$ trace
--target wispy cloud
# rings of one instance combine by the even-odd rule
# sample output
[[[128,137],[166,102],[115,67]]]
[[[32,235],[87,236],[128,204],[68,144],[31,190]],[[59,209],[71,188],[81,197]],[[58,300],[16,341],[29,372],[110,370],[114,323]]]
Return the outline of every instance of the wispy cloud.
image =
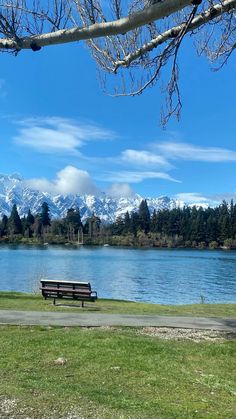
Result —
[[[153,166],[157,167],[159,166],[166,169],[170,169],[172,166],[166,159],[166,158],[160,155],[149,152],[151,151],[140,150],[142,151],[131,149],[127,149],[122,152],[121,157],[122,161],[133,164],[133,165],[146,166]]]
[[[236,161],[236,151],[218,147],[203,147],[181,142],[171,141],[173,142],[163,142],[156,144],[149,145],[152,150],[142,150],[126,149],[121,154],[121,163],[130,165],[128,167],[134,170],[123,171],[115,174],[110,174],[112,180],[116,177],[117,180],[131,183],[139,183],[146,179],[162,179],[174,182],[182,183],[170,175],[169,172],[175,168],[172,163],[174,161],[193,161],[213,163],[230,162]],[[197,194],[193,194],[192,199],[194,201],[203,202],[204,198]],[[179,198],[191,202],[191,194]]]
[[[99,191],[92,179],[87,171],[81,170],[73,166],[67,166],[57,173],[55,179],[50,181],[45,178],[37,178],[31,179],[25,182],[28,186],[34,189],[39,190],[43,192],[48,192],[54,194],[65,194],[63,195],[72,194],[79,194],[83,195],[88,194],[98,195]]]
[[[231,202],[229,201],[234,200],[235,203],[236,201],[236,193],[235,191],[233,192],[228,192],[220,194],[216,194],[210,195],[211,199],[213,199],[218,202],[222,202],[224,200],[228,202]]]
[[[202,203],[207,203],[209,200],[209,196],[208,198],[197,192],[191,192],[189,193],[179,193],[175,195],[175,198],[179,200],[183,201],[187,204],[190,204],[195,202]]]
[[[79,149],[86,143],[90,141],[109,140],[113,139],[117,136],[113,131],[100,127],[92,123],[81,123],[68,119],[56,117],[48,117],[46,118],[37,118],[25,119],[17,122],[19,127],[19,132],[14,138],[15,142],[19,145],[30,147],[42,153],[56,153],[79,154]]]
[[[191,161],[214,162],[225,162],[236,161],[236,152],[232,150],[227,149],[218,147],[201,147],[186,143],[172,142],[162,142],[153,146],[162,156],[168,160],[184,160]]]
[[[80,122],[67,118],[51,117],[23,119],[16,122],[18,131],[14,138],[15,142],[20,146],[28,147],[38,152],[46,154],[57,155],[59,159],[63,158],[67,165],[63,170],[58,172],[54,180],[50,181],[42,178],[32,179],[31,184],[38,189],[56,193],[96,193],[97,189],[87,170],[93,173],[94,179],[110,184],[115,183],[112,187],[107,186],[110,194],[114,196],[131,196],[133,191],[130,185],[141,183],[146,180],[166,181],[171,182],[182,183],[179,175],[177,180],[174,172],[175,166],[181,166],[182,161],[191,161],[211,163],[236,162],[236,151],[221,147],[204,147],[178,141],[173,135],[171,141],[163,141],[155,144],[147,143],[144,149],[123,148],[111,157],[106,150],[101,158],[101,153],[96,153],[98,147],[91,148],[87,147],[87,152],[81,149],[90,142],[109,141],[119,137],[114,131],[101,127],[91,122]],[[208,202],[209,198],[197,193],[179,194],[179,199],[188,202]],[[81,169],[77,169],[73,165],[77,166],[79,158]]]
[[[109,177],[109,181],[114,182],[135,183],[139,183],[147,179],[161,179],[179,183],[181,183],[180,181],[173,178],[167,173],[162,172],[146,171],[123,171],[121,172],[109,172],[104,175],[106,176],[102,176],[101,175],[100,180],[107,180]]]

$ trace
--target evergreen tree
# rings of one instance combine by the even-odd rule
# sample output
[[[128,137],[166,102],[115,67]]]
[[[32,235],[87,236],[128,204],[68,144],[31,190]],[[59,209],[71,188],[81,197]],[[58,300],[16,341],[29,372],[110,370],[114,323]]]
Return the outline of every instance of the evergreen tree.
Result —
[[[158,213],[158,231],[162,234],[166,235],[169,227],[170,227],[169,222],[170,211],[166,209],[164,209]]]
[[[190,232],[191,234],[190,224],[191,210],[189,207],[185,207],[181,210],[180,229],[180,233],[183,238],[184,241],[190,241]]]
[[[223,244],[225,240],[231,237],[231,231],[230,214],[227,202],[225,201],[223,201],[219,208],[219,215],[218,219],[219,227],[219,236],[221,243],[222,244]]]
[[[214,209],[213,211],[209,212],[206,223],[206,242],[208,243],[213,242],[218,240],[219,233],[217,219],[214,213]]]
[[[125,214],[124,221],[124,233],[127,234],[130,232],[130,216],[128,210]]]
[[[8,217],[4,214],[2,218],[1,227],[1,235],[3,236],[7,235],[8,227]]]
[[[202,207],[200,207],[197,212],[197,215],[195,221],[195,229],[196,227],[195,240],[198,242],[196,243],[204,242],[206,239],[206,232],[205,217],[205,213]]]
[[[29,208],[28,213],[26,219],[26,226],[29,227],[33,225],[35,221],[35,219],[30,210]]]
[[[146,200],[142,200],[139,207],[139,214],[138,212],[139,220],[139,225],[140,227],[144,232],[146,235],[150,230],[150,225],[151,221],[150,214]]]
[[[43,202],[42,206],[42,210],[40,215],[41,217],[41,222],[43,227],[46,227],[51,225],[49,213],[50,212],[48,204],[45,202]]]
[[[34,233],[38,238],[41,237],[43,230],[43,228],[41,216],[39,213],[37,216],[36,214],[35,221],[33,227]]]
[[[236,204],[234,204],[233,200],[231,200],[230,207],[230,216],[231,232],[231,238],[234,239],[236,238]]]
[[[51,223],[51,231],[52,235],[58,236],[62,236],[66,234],[65,224],[64,220],[53,220]]]
[[[166,228],[166,232],[168,236],[172,236],[172,237],[176,235],[180,235],[181,216],[182,214],[180,210],[180,209],[177,208],[170,211],[169,212],[168,216],[168,220]]]
[[[27,237],[32,237],[33,233],[33,225],[35,221],[35,217],[34,217],[29,208],[28,213],[26,218],[25,218],[23,226],[24,230],[24,235]]]
[[[73,209],[75,208],[70,208],[69,210],[68,208],[67,214],[65,220],[66,225],[73,229],[75,234],[77,234],[80,227],[82,227],[82,223],[80,213],[79,208]]]
[[[14,204],[12,208],[11,214],[8,221],[8,228],[10,233],[13,234],[21,234],[22,232],[22,225],[21,220],[18,213],[16,204]]]
[[[73,209],[75,208],[72,208],[68,209],[66,217],[64,221],[67,229],[67,232],[68,240],[70,240],[74,241],[75,239],[75,235],[77,235],[79,230],[79,229],[83,227],[81,220],[81,218],[79,208]]]
[[[199,225],[197,219],[198,214],[198,210],[196,206],[195,206],[191,208],[190,222],[190,226],[189,237],[191,242],[197,242],[198,238],[198,229]]]
[[[83,232],[84,234],[88,234],[89,232],[89,224],[87,219],[83,227]],[[114,223],[113,223],[111,229],[113,235],[113,229]]]
[[[158,232],[157,227],[157,223],[158,219],[156,210],[154,209],[152,216],[151,215],[150,228],[151,232]]]
[[[130,232],[136,237],[139,226],[139,217],[138,213],[134,212],[131,213],[130,222]]]
[[[25,214],[22,218],[21,216],[22,231],[22,234],[25,235],[25,231],[27,230],[26,225],[26,219]]]
[[[116,219],[115,223],[113,223],[112,230],[112,234],[116,235],[120,235],[124,234],[125,229],[124,226],[125,228],[124,218],[122,216],[118,216]]]

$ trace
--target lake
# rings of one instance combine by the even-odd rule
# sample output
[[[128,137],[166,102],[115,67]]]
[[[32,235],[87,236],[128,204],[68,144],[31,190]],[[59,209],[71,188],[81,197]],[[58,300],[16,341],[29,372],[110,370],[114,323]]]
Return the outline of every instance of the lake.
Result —
[[[178,304],[199,303],[202,295],[206,303],[217,303],[236,302],[236,252],[219,250],[145,249],[116,248],[112,247],[88,247],[46,246],[0,245],[0,290],[31,292],[38,292],[40,278],[82,280],[91,282],[93,289],[97,290],[98,297],[129,300],[165,304]]]

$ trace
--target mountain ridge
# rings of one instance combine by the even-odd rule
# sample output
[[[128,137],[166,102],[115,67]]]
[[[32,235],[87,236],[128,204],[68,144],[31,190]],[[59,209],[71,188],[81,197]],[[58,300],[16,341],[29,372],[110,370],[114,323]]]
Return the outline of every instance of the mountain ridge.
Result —
[[[33,214],[39,213],[43,202],[47,202],[50,212],[52,218],[61,218],[65,217],[68,209],[78,207],[81,214],[81,218],[83,222],[94,213],[105,223],[114,222],[117,217],[122,216],[127,212],[137,211],[142,200],[146,199],[150,212],[157,211],[163,209],[171,209],[179,207],[182,208],[185,204],[184,202],[167,196],[162,196],[155,198],[145,198],[137,194],[132,197],[127,197],[114,198],[104,193],[99,196],[89,195],[70,194],[66,195],[59,194],[55,195],[47,192],[43,192],[30,188],[27,183],[20,174],[15,173],[11,175],[6,175],[0,174],[0,219],[4,214],[9,216],[11,212],[13,204],[17,205],[18,212],[21,217],[27,215],[29,208]]]

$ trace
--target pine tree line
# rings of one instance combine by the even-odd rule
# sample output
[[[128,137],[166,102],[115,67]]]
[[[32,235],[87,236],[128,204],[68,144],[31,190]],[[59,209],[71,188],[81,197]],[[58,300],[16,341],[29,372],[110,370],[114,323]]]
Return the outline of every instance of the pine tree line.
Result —
[[[73,241],[77,236],[79,228],[83,227],[81,220],[80,213],[78,208],[74,209],[72,208],[68,209],[66,217],[61,220],[51,220],[49,207],[47,203],[43,202],[40,213],[33,215],[29,208],[27,216],[20,218],[18,212],[16,204],[13,205],[9,218],[5,215],[3,215],[0,225],[0,237],[2,238],[7,237],[11,239],[18,237],[42,239],[49,235],[56,236],[62,236]]]
[[[128,212],[122,217],[118,217],[114,223],[101,227],[98,235],[95,240],[91,240],[91,235],[88,243],[97,244],[102,244],[101,237],[111,244],[120,244],[144,246],[175,247],[207,247],[214,248],[225,246],[228,248],[236,248],[236,205],[232,200],[229,205],[224,201],[218,207],[205,209],[194,207],[175,208],[171,210],[166,209],[150,212],[146,200],[143,200],[140,204],[138,212]],[[74,242],[78,240],[78,232],[88,236],[89,228],[88,220],[83,226],[81,219],[79,208],[69,208],[66,215],[63,219],[52,220],[50,216],[50,211],[47,203],[43,202],[40,213],[33,215],[29,209],[27,216],[20,218],[15,203],[13,206],[10,216],[3,215],[0,225],[0,238],[15,241],[16,238],[45,240],[51,242]]]
[[[156,211],[150,214],[146,200],[140,203],[139,212],[126,213],[124,217],[119,217],[111,228],[113,235],[122,236],[133,235],[139,238],[141,232],[148,236],[154,245],[162,245],[172,247],[184,246],[191,247],[207,247],[216,248],[219,246],[224,246],[232,248],[236,248],[236,205],[232,200],[229,205],[224,200],[221,205],[215,208],[208,208],[206,209],[194,207],[175,208],[171,210],[167,209]]]

